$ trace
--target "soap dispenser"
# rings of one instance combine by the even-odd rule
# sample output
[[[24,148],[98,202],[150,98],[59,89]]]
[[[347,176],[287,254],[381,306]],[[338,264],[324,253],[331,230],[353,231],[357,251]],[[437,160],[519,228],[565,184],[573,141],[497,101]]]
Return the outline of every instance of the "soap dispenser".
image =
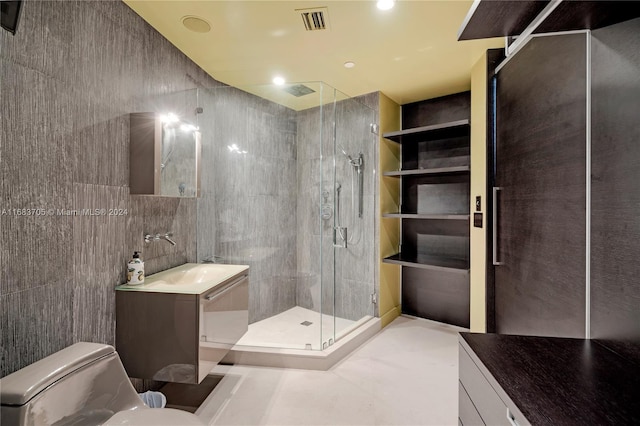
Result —
[[[140,252],[135,251],[132,258],[128,263],[127,268],[127,285],[138,285],[144,283],[144,263],[140,256]]]

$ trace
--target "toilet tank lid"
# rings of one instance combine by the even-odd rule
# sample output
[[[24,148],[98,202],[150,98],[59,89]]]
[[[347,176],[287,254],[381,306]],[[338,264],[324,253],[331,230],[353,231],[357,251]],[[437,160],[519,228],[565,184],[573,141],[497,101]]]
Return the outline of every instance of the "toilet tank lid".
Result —
[[[59,351],[0,379],[0,401],[2,405],[20,406],[25,404],[47,387],[76,370],[102,357],[115,353],[115,349],[109,345],[94,343],[80,342]]]

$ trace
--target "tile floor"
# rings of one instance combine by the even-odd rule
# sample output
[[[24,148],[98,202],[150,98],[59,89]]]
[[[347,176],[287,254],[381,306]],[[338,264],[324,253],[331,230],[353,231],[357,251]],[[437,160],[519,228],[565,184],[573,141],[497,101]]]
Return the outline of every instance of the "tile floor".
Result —
[[[338,317],[334,318],[328,315],[321,315],[317,312],[297,306],[279,314],[251,324],[246,334],[238,341],[237,345],[270,347],[275,348],[305,349],[307,344],[311,344],[311,349],[319,350],[321,346],[320,327],[322,323],[323,340],[327,340],[329,335],[333,336],[334,328],[336,333],[346,329],[356,322]],[[305,321],[311,322],[308,326],[300,325]]]
[[[210,425],[457,425],[458,360],[457,349],[457,332],[462,329],[419,319],[400,317],[335,366],[328,371],[317,371],[241,366],[217,366],[212,373],[224,377],[196,413]]]

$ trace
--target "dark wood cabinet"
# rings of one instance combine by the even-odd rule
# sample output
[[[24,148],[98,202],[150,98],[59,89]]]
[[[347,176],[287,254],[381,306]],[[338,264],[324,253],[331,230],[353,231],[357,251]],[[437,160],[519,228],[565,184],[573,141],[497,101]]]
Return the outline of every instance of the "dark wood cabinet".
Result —
[[[617,353],[622,354],[640,365],[640,265],[640,138],[640,19],[631,21],[592,32],[591,117],[592,127],[591,208],[591,337],[601,341]]]
[[[464,20],[458,33],[458,40],[467,40],[507,36],[516,36],[521,34],[529,25],[551,2],[547,0],[482,0],[475,2]],[[618,1],[614,0],[594,1],[570,0],[558,2],[557,6],[533,33],[547,33],[587,29],[593,30],[640,17],[640,1]]]
[[[534,38],[498,72],[497,79],[497,101],[496,176],[497,236],[495,279],[495,305],[496,329],[497,333],[574,337],[585,337],[586,275],[586,217],[587,91],[587,33]]]
[[[383,262],[402,265],[402,312],[408,314],[469,328],[469,199],[470,157],[469,92],[458,94],[403,106],[403,130],[385,134],[384,138],[401,144],[401,169],[383,171],[384,176],[395,177],[401,180],[401,196],[400,211],[383,213],[383,218],[398,218],[402,219],[401,244],[398,254],[385,258]]]
[[[489,165],[496,195],[493,216],[497,222],[493,243],[495,267],[488,267],[487,277],[493,276],[494,306],[496,335],[463,334],[461,340],[459,409],[461,424],[503,423],[560,424],[639,424],[638,382],[640,363],[640,241],[636,236],[640,230],[640,189],[640,119],[640,18],[640,2],[563,1],[535,32],[593,29],[531,38],[497,68],[494,121],[488,125],[496,128]],[[485,0],[474,3],[464,38],[519,34],[549,2],[490,2]],[[524,417],[505,418],[505,407],[516,406]],[[477,392],[475,379],[486,379],[492,390]],[[503,404],[490,404],[494,390]],[[533,336],[588,337],[582,339]]]
[[[601,340],[614,350],[640,362],[640,287],[638,283],[640,248],[634,233],[640,228],[640,215],[635,211],[640,202],[638,187],[640,150],[640,123],[637,118],[640,102],[640,18],[588,33],[568,34],[534,38],[503,66],[497,75],[496,142],[497,231],[497,261],[502,264],[495,267],[495,331],[500,333],[593,338]]]
[[[637,425],[640,421],[640,377],[637,373],[637,365],[591,340],[562,338],[487,334],[461,333],[459,340],[459,416],[464,425],[475,424],[479,415],[487,425],[523,426],[527,424],[540,425]]]

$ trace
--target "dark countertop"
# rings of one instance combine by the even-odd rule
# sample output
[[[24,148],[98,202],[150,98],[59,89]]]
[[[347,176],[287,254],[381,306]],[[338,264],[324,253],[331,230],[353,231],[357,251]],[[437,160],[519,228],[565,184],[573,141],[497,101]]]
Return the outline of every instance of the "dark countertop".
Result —
[[[468,333],[459,333],[465,341],[532,425],[573,425],[640,424],[640,368],[595,341],[578,339]]]

